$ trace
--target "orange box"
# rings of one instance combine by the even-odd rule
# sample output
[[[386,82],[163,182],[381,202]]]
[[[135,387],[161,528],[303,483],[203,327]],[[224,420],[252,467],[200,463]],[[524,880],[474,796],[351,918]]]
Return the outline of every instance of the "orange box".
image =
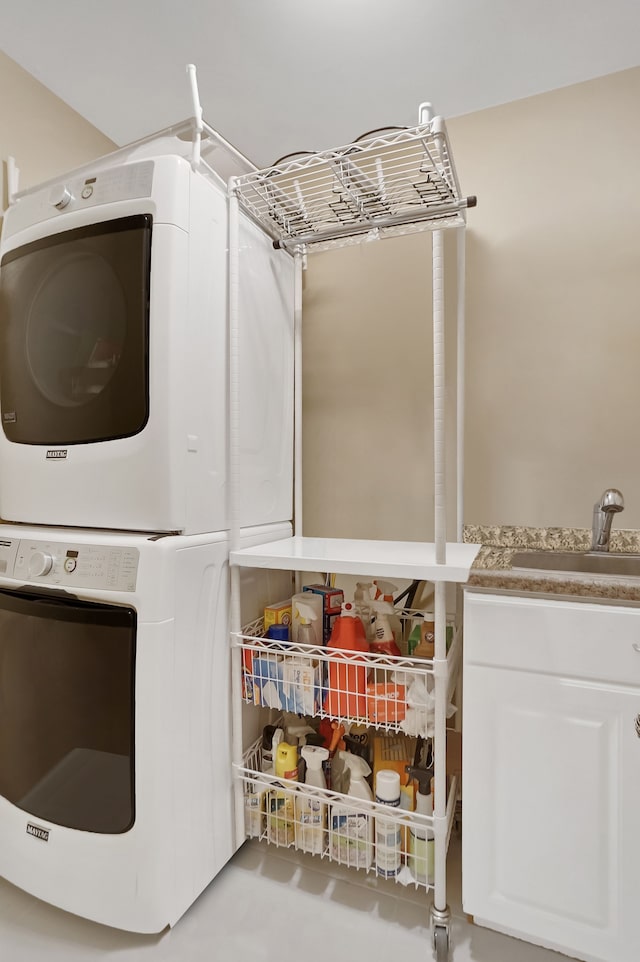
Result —
[[[389,683],[367,684],[367,716],[370,721],[376,723],[385,723],[398,722],[404,719],[406,715],[406,686]]]

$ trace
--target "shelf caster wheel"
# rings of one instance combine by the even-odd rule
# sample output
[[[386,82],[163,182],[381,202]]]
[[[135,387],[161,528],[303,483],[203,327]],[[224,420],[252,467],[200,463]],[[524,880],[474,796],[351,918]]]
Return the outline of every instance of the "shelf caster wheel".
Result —
[[[448,962],[449,958],[449,933],[448,928],[439,925],[434,927],[433,934],[433,945],[436,962]]]

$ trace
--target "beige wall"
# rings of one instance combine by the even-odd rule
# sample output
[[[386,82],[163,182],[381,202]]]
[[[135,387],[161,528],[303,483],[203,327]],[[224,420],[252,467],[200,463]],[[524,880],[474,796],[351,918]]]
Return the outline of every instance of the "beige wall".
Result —
[[[13,156],[20,171],[20,190],[39,183],[111,151],[114,147],[113,143],[2,52],[0,53],[0,156],[3,162],[3,182],[2,209],[7,206],[6,179],[6,161],[8,156]]]
[[[628,507],[615,524],[640,529],[640,376],[640,123],[640,67],[447,122],[462,189],[478,196],[479,207],[469,212],[467,242],[466,522],[590,526],[592,504],[607,485],[621,488]],[[304,501],[305,533],[416,539],[432,536],[430,321],[430,236],[419,235],[310,256],[305,282]],[[454,289],[449,291],[448,324],[455,324]]]

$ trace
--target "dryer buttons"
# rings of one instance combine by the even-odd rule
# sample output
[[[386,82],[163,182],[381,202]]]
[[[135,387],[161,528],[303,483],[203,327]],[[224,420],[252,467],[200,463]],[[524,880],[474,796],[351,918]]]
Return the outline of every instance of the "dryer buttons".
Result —
[[[89,185],[90,186],[86,186],[82,189],[81,196],[85,200],[91,197],[93,193],[93,187]]]
[[[68,573],[73,573],[77,566],[77,560],[71,557],[67,557],[64,562],[64,570]]]

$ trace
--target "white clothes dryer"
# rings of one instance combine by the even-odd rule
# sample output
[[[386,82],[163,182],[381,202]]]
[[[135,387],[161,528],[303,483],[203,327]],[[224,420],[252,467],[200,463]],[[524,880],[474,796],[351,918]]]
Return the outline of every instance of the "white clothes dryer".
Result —
[[[0,518],[37,524],[193,533],[229,528],[227,480],[228,422],[228,345],[227,303],[228,201],[223,182],[174,152],[180,139],[159,137],[121,150],[54,182],[22,192],[5,214],[0,245],[0,404],[3,424],[0,434]],[[242,214],[240,228],[240,364],[241,368],[240,525],[266,524],[292,518],[293,428],[293,260]]]
[[[235,837],[231,763],[230,648],[228,630],[228,543],[223,535],[165,536],[0,525],[0,876],[37,897],[80,916],[126,930],[152,933],[176,922],[243,841]],[[252,570],[242,596],[248,621],[269,602],[291,591],[290,575]],[[291,535],[289,524],[247,529],[240,541],[246,546]]]

